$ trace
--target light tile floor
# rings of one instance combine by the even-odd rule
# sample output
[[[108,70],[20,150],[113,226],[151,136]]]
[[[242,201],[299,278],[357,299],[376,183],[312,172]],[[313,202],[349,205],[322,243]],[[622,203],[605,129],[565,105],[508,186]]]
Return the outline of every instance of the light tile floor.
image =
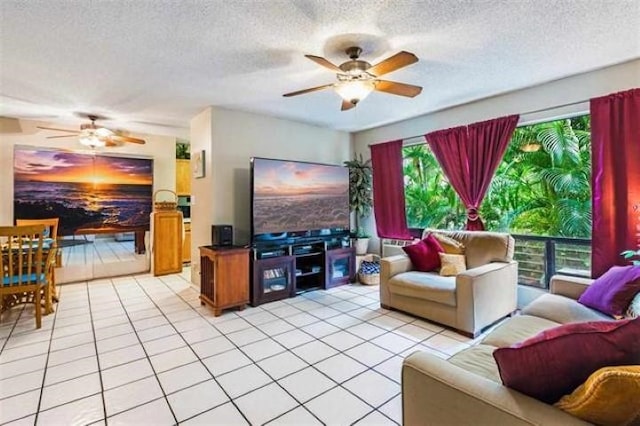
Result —
[[[470,339],[425,321],[380,308],[377,286],[346,285],[327,291],[310,292],[300,296],[214,317],[212,310],[199,304],[198,291],[182,274],[159,277],[139,275],[60,286],[60,300],[55,313],[44,317],[42,329],[36,331],[32,307],[16,308],[6,313],[0,327],[0,424],[63,424],[156,425],[171,424],[271,425],[284,424],[307,425],[390,425],[401,424],[400,370],[403,358],[418,349],[446,358],[473,343]]]

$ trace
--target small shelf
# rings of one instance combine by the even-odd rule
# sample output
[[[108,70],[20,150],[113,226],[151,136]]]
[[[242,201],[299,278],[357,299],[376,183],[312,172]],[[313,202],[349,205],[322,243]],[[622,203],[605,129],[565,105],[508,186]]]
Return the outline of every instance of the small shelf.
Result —
[[[319,271],[311,271],[305,272],[298,274],[296,274],[296,277],[303,277],[315,275],[321,274],[323,271],[321,270]]]
[[[286,286],[279,288],[275,289],[270,287],[266,287],[263,289],[263,293],[267,294],[270,293],[274,293],[281,292],[287,290],[287,287]]]
[[[294,254],[295,257],[298,258],[310,257],[315,256],[319,256],[323,254],[322,252],[309,252],[311,253]]]

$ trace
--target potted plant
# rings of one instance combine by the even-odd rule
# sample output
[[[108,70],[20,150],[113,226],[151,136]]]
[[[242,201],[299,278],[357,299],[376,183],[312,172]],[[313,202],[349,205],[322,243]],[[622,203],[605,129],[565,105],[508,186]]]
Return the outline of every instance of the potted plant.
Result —
[[[180,140],[179,139],[176,143],[176,159],[190,159],[190,144],[185,142],[180,142]]]
[[[368,235],[360,224],[361,220],[369,216],[372,205],[372,174],[371,159],[363,160],[362,154],[352,160],[343,162],[349,170],[349,189],[350,209],[355,215],[355,231],[350,232],[356,249],[356,254],[366,254],[370,235]]]

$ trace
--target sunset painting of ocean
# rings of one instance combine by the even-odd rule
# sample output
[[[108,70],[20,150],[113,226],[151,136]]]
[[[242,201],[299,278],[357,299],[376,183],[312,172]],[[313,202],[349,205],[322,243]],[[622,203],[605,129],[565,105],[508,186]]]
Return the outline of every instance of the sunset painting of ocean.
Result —
[[[16,147],[14,158],[14,218],[19,219],[26,219],[60,217],[59,235],[68,235],[81,231],[105,229],[124,230],[134,227],[148,227],[152,204],[153,160],[145,159],[79,153],[56,150],[36,150],[32,148]]]
[[[342,228],[349,229],[349,180],[348,169],[344,167],[311,163],[255,158],[253,165],[253,222],[255,234],[261,234]]]

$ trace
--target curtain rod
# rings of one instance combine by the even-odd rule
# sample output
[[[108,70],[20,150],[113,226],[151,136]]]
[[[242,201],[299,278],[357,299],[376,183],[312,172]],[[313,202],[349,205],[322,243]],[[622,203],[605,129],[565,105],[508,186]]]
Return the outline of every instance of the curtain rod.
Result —
[[[582,104],[589,101],[589,99],[583,100],[559,105],[547,108],[545,108],[529,111],[522,113],[520,113],[520,117],[519,122],[520,123],[522,116],[527,115],[534,114],[547,111],[550,111],[567,107]],[[414,139],[420,138],[426,136],[423,134],[402,138],[403,143],[409,140]],[[376,144],[368,144],[368,148],[369,147]],[[439,111],[435,111],[431,113],[439,112]],[[445,110],[440,110],[441,112]]]

